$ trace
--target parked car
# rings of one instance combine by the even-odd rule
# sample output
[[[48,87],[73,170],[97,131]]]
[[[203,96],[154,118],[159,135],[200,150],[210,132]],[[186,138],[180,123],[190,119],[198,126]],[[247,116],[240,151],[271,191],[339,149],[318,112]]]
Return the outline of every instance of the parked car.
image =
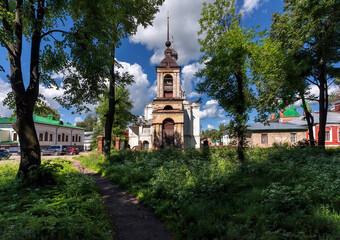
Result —
[[[9,158],[11,155],[8,151],[4,149],[0,149],[0,160],[3,159],[9,159]]]
[[[10,147],[9,149],[9,153],[14,154],[20,154],[20,147]]]
[[[43,155],[64,155],[66,154],[66,150],[67,146],[59,145],[54,145],[47,147],[48,148],[42,150],[41,153]]]
[[[67,148],[66,149],[66,154],[72,155],[79,154],[80,151],[79,148],[69,147]]]

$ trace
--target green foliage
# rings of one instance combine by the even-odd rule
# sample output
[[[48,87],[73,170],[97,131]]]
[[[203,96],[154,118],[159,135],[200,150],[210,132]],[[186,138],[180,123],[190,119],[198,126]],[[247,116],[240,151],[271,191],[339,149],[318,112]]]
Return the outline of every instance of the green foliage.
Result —
[[[127,124],[131,122],[135,117],[131,112],[133,106],[132,102],[130,98],[130,92],[126,87],[117,85],[115,88],[115,116],[112,128],[113,135],[118,136],[122,136],[123,131],[125,131],[127,127]],[[109,102],[108,97],[106,93],[101,99],[95,111],[98,117],[100,123],[96,126],[104,130],[104,126],[106,115],[109,110]]]
[[[164,0],[120,0],[113,2],[110,0],[85,1],[75,0],[72,2],[74,5],[72,15],[75,19],[75,24],[71,31],[72,34],[67,35],[67,44],[71,50],[70,54],[73,59],[69,66],[70,72],[63,82],[64,84],[65,93],[62,97],[58,98],[59,102],[66,108],[70,108],[74,107],[78,111],[86,110],[86,104],[96,104],[102,95],[106,93],[107,83],[114,84],[121,84],[120,79],[115,79],[119,65],[116,61],[115,56],[115,50],[121,45],[121,41],[130,35],[134,34],[140,25],[144,27],[151,25],[154,18]],[[125,80],[122,76],[121,80]]]
[[[72,168],[71,162],[58,159],[42,163],[40,168],[35,170],[31,176],[31,180],[35,180],[43,177],[51,181],[45,182],[34,185],[30,185],[17,181],[15,175],[19,165],[8,162],[8,164],[1,163],[0,180],[0,239],[36,239],[112,239],[112,235],[110,223],[105,209],[97,192],[95,184],[91,177],[82,175]]]
[[[268,149],[253,148],[246,151],[247,161],[242,165],[237,161],[235,150],[223,149],[200,150],[190,149],[183,151],[177,149],[167,148],[162,151],[123,151],[117,152],[108,160],[101,158],[96,160],[93,155],[87,160],[83,156],[82,161],[85,165],[90,164],[100,170],[102,174],[119,184],[132,194],[136,196],[158,214],[172,231],[177,239],[315,239],[335,239],[340,236],[340,153],[338,149],[330,149],[325,151],[309,148],[291,148],[287,146]]]
[[[251,76],[249,72],[253,49],[256,44],[255,40],[256,35],[254,29],[248,30],[240,24],[241,18],[241,14],[237,13],[235,8],[236,0],[216,0],[212,3],[208,4],[204,3],[203,8],[201,13],[202,17],[199,21],[201,29],[198,34],[202,37],[198,41],[201,46],[200,50],[203,54],[202,62],[206,65],[197,75],[203,79],[198,85],[198,92],[205,93],[212,98],[217,100],[219,105],[224,109],[231,118],[229,125],[229,134],[238,141],[238,157],[241,162],[244,160],[243,148],[245,145],[246,124],[249,118],[249,112],[253,107],[254,100],[252,91],[250,87]]]
[[[88,114],[84,120],[83,122],[77,122],[76,125],[77,127],[81,127],[86,129],[88,131],[93,131],[93,130],[97,124],[98,122],[98,118],[96,116],[92,116],[92,114]]]
[[[228,126],[223,124],[220,124],[218,130],[214,129],[208,129],[204,131],[204,129],[201,134],[200,133],[201,138],[209,138],[213,140],[221,140],[223,136],[223,131],[226,131],[228,128]]]

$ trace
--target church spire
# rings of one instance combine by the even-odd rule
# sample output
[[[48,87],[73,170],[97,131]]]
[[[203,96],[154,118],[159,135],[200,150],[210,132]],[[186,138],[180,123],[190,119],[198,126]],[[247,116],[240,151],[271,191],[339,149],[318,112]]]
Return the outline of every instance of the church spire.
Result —
[[[167,14],[167,40],[165,44],[167,48],[168,46],[168,49],[171,45],[171,42],[169,40],[169,11]]]

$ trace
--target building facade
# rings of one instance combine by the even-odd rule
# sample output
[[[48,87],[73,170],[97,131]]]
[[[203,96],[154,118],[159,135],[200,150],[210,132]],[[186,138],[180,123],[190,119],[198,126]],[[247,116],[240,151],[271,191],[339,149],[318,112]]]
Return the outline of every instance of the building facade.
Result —
[[[39,142],[41,148],[45,148],[51,145],[64,145],[76,147],[83,151],[84,148],[84,135],[85,129],[81,128],[56,120],[53,116],[49,116],[46,118],[40,116],[34,115],[33,118]],[[19,142],[18,135],[12,126],[12,122],[16,122],[16,117],[11,122],[10,119],[5,117],[6,118],[0,118],[0,145],[6,148],[12,146],[18,146]]]
[[[168,146],[183,148],[191,147],[200,148],[199,125],[200,125],[199,112],[200,105],[186,100],[185,93],[182,89],[180,81],[181,66],[177,65],[178,54],[171,45],[169,38],[169,28],[167,28],[167,35],[166,48],[164,52],[165,57],[156,68],[157,78],[157,97],[150,103],[145,105],[144,112],[144,116],[145,122],[139,125],[134,125],[129,127],[129,144],[131,148],[148,150],[151,149],[159,149]]]

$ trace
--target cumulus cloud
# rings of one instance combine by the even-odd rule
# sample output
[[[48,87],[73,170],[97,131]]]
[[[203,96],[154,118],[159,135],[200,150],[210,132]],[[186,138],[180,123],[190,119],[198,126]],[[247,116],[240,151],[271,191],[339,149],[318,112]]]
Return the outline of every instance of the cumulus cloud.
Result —
[[[202,63],[197,62],[190,64],[183,67],[182,72],[182,87],[184,91],[185,91],[188,98],[197,97],[198,97],[201,95],[194,91],[193,86],[197,84],[198,80],[194,75],[197,71],[201,70],[204,66],[204,64]]]
[[[80,117],[75,117],[74,119],[74,123],[81,122],[83,122],[83,119]]]
[[[11,90],[11,85],[7,82],[6,82],[0,78],[0,116],[3,117],[10,117],[13,113],[13,111],[9,109],[8,108],[7,106],[3,106],[3,102],[7,95]]]
[[[201,120],[203,120],[207,118],[224,118],[224,110],[218,108],[218,102],[215,100],[210,100],[206,102],[206,103],[202,108],[204,109],[198,113],[200,114],[198,114]]]
[[[208,124],[207,127],[209,129],[214,129],[214,126],[210,124]]]
[[[319,93],[320,95],[319,88],[315,85],[310,85],[309,88],[309,95],[315,97],[317,100],[319,97]],[[339,90],[339,86],[335,85],[330,85],[328,89],[328,94],[330,94],[338,91]],[[296,107],[300,107],[302,103],[302,100],[300,100],[294,103],[295,108]],[[309,105],[315,105],[319,103],[316,101],[311,101],[310,100]],[[331,104],[330,102],[329,104]]]
[[[226,119],[222,119],[224,120],[219,121],[219,123],[225,124],[229,124],[230,120]]]
[[[45,98],[45,103],[46,103],[50,106],[55,109],[59,109],[60,105],[55,99],[54,101],[54,97],[60,96],[63,94],[63,90],[60,88],[58,89],[54,87],[52,88],[47,88],[40,84],[39,89],[39,93],[43,95]],[[7,106],[2,106],[2,104],[7,95],[7,93],[11,91],[11,87],[9,83],[4,81],[0,77],[0,105],[1,103],[0,112],[0,116],[4,117],[8,117],[12,115],[13,111],[7,108]]]
[[[127,86],[130,92],[130,97],[133,102],[134,108],[132,109],[132,113],[138,115],[142,115],[144,110],[144,105],[151,101],[151,99],[155,97],[157,91],[156,88],[156,82],[158,81],[154,81],[154,85],[150,86],[150,82],[148,81],[147,74],[144,73],[142,68],[139,64],[135,63],[134,64],[130,64],[126,62],[119,62],[122,67],[117,70],[121,73],[128,72],[129,74],[134,76],[134,80],[135,82],[131,85]]]
[[[62,96],[64,92],[65,91],[61,88],[57,89],[56,87],[48,88],[47,88],[40,84],[39,87],[39,93],[43,95],[45,98],[45,100],[44,100],[51,108],[59,110],[58,109],[60,108],[60,104],[53,98],[57,97]]]
[[[148,50],[153,50],[154,53],[150,60],[151,64],[158,64],[164,57],[165,43],[166,39],[167,13],[169,11],[170,19],[170,37],[174,36],[174,47],[178,53],[179,57],[177,62],[180,66],[189,63],[190,60],[197,60],[200,56],[199,46],[197,42],[197,33],[200,28],[198,21],[200,18],[203,0],[166,0],[156,15],[152,26],[146,28],[140,27],[135,35],[130,37],[130,42],[135,43],[140,43],[146,46]],[[206,2],[213,2],[210,0]]]
[[[243,6],[242,7],[240,11],[241,13],[245,14],[250,13],[254,10],[258,9],[261,4],[269,0],[244,0]]]

